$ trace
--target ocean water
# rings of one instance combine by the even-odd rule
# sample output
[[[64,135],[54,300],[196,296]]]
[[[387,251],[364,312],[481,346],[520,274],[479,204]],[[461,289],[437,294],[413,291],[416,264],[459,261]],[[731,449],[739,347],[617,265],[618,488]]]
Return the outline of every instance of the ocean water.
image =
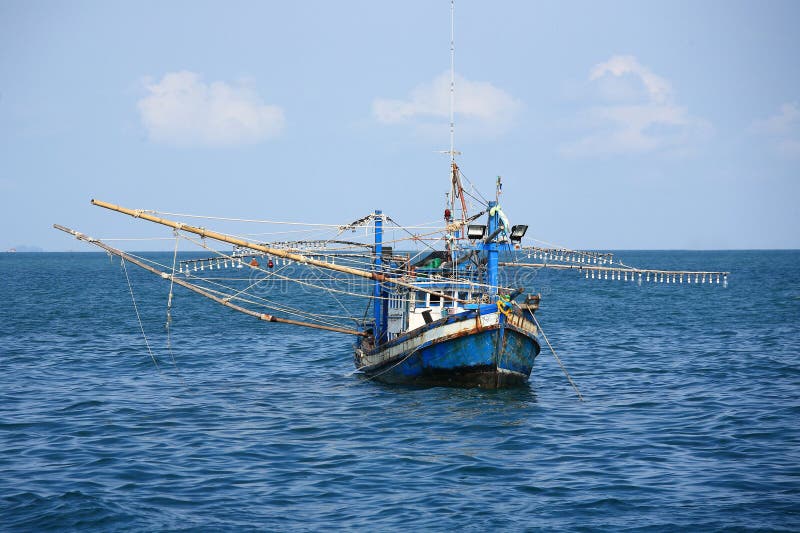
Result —
[[[643,267],[732,270],[728,287],[592,281],[564,272],[512,272],[513,280],[543,293],[539,321],[586,399],[580,403],[546,346],[538,358],[528,387],[498,391],[384,386],[353,374],[350,337],[257,321],[182,291],[175,293],[170,356],[164,331],[167,286],[162,280],[128,266],[142,322],[160,366],[157,370],[144,344],[123,271],[103,253],[2,254],[0,262],[0,530],[445,530],[800,531],[800,251],[668,252],[618,252],[628,263]],[[296,301],[308,296],[288,290],[283,296]]]

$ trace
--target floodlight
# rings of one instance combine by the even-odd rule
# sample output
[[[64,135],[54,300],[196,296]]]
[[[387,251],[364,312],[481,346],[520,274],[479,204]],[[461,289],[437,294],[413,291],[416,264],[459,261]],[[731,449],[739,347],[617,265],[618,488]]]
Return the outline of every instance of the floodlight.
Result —
[[[468,225],[467,231],[467,235],[470,240],[482,239],[484,237],[486,230],[486,225]]]
[[[513,225],[510,236],[511,241],[518,242],[523,238],[529,226],[520,224],[521,225]]]

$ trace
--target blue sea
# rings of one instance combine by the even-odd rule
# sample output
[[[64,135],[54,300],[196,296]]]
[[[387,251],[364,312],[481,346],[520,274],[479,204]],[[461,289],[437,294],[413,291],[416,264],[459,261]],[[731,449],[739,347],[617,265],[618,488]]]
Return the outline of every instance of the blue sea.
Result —
[[[637,283],[586,279],[574,273],[549,271],[517,272],[515,281],[543,294],[538,319],[586,401],[580,402],[545,344],[527,387],[500,391],[385,386],[353,374],[351,338],[338,334],[261,322],[181,290],[176,292],[169,350],[164,326],[168,283],[129,264],[128,269],[142,323],[159,368],[148,354],[121,264],[102,253],[1,254],[0,271],[0,530],[206,530],[523,531],[800,531],[800,251],[631,251],[616,253],[630,264],[642,267],[731,271],[728,286]],[[307,291],[282,294],[289,302],[309,298]]]

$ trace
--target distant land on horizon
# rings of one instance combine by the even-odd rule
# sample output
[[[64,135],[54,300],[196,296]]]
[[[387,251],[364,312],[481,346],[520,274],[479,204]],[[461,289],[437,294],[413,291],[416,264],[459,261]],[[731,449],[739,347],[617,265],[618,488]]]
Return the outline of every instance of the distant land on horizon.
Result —
[[[14,252],[23,253],[32,253],[47,252],[43,248],[33,245],[18,245],[5,250],[3,252],[10,253],[16,253]]]

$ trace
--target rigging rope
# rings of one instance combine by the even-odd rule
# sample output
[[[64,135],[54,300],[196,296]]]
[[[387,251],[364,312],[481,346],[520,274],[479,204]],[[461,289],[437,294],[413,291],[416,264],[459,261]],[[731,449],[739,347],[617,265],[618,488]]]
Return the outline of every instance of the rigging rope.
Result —
[[[340,227],[340,225],[336,224],[311,223],[295,222],[277,221],[253,219],[249,219],[225,217],[185,214],[159,211],[155,210],[142,210],[143,213],[157,214],[180,217],[227,221],[253,223],[306,226],[336,228]]]
[[[216,291],[209,289],[218,294],[223,295],[229,300],[234,299],[261,306],[311,320],[317,321],[318,323],[338,326],[342,325],[320,319],[323,315],[306,312],[299,309],[284,306],[280,307],[273,302],[262,297],[248,293],[246,294],[251,298],[256,298],[264,303],[258,303],[244,299],[239,296],[256,285],[266,280],[257,280],[243,290],[238,290],[220,283],[213,282],[205,278],[199,278],[210,284],[218,286],[229,291],[237,291],[231,295],[226,292]],[[282,280],[294,282],[302,285],[320,289],[329,292],[338,292],[349,295],[363,297],[365,296],[357,293],[351,293],[327,287],[322,287],[311,283],[301,282],[296,279],[281,275],[276,272],[271,272],[249,264],[245,264],[249,268],[261,272],[270,277],[275,277]],[[204,242],[197,242],[197,240],[182,234],[183,238],[206,249],[226,258],[231,259],[231,257],[210,247]],[[354,317],[348,317],[351,321]]]
[[[204,287],[204,290],[220,296],[224,296],[227,301],[233,299],[240,301],[283,312],[304,318],[315,319],[322,324],[326,322],[316,317],[329,315],[315,315],[288,307],[281,307],[267,299],[248,293],[251,298],[255,298],[262,301],[262,303],[256,302],[239,297],[235,297],[230,294],[231,291],[236,291],[236,288],[215,282],[211,278],[207,278],[192,276],[187,273],[187,277],[226,289],[226,291],[216,290],[209,287]],[[127,254],[131,257],[162,268],[168,267],[154,260],[131,254]],[[336,318],[352,318],[350,317],[333,317]],[[326,324],[339,325],[330,322]],[[196,283],[191,285],[199,287]]]
[[[170,278],[169,292],[168,296],[165,327],[167,336],[167,348],[174,368],[184,386],[188,388],[182,374],[179,369],[172,349],[171,336],[171,326],[172,320],[171,313],[173,297],[173,290],[179,240],[179,233],[174,230],[175,240],[175,244],[173,257],[172,270]]]
[[[142,320],[141,320],[131,283],[128,274],[126,266],[126,262],[124,258],[121,258],[121,264],[127,281],[138,323],[149,354],[153,362],[159,373],[163,377],[160,367],[151,349],[150,344],[144,330]]]

